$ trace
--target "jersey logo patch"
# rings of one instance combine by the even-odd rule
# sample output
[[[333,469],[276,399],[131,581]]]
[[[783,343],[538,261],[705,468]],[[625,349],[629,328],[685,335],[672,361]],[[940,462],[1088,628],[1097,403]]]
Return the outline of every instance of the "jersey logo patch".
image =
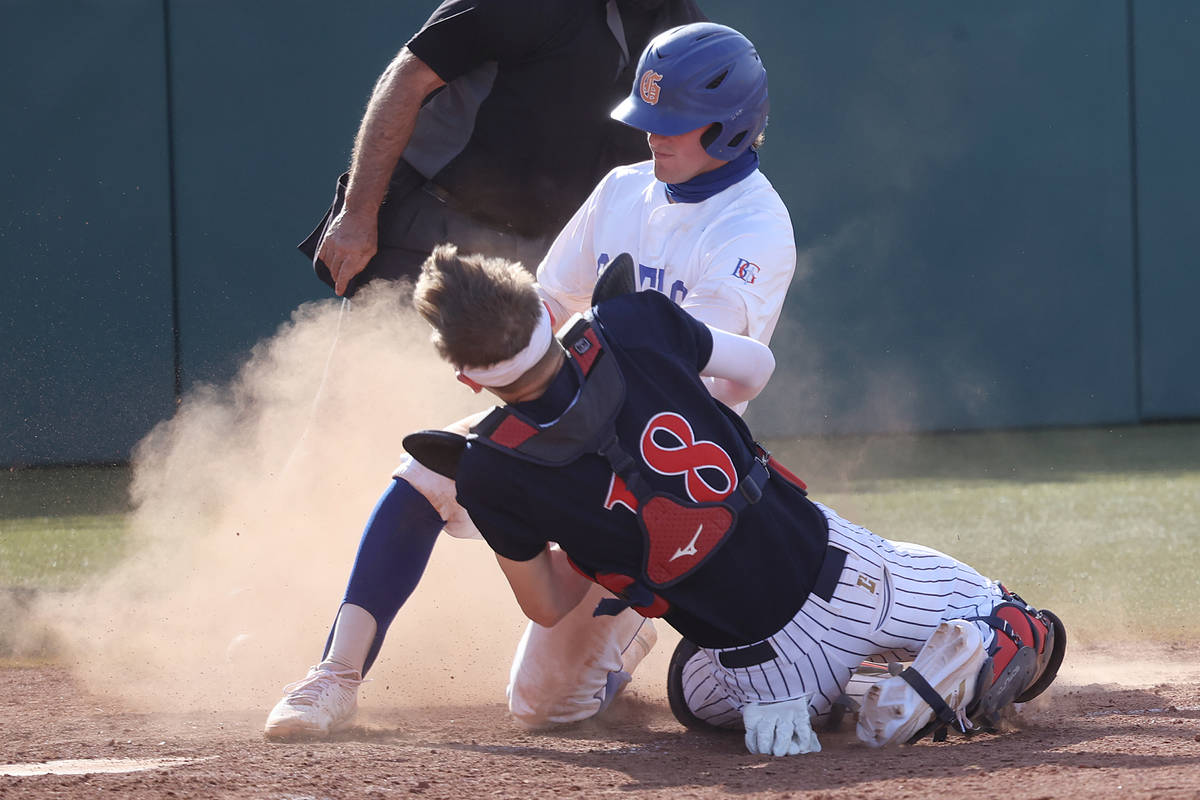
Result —
[[[641,457],[649,467],[662,475],[684,475],[686,493],[693,502],[719,502],[737,487],[738,478],[732,459],[723,448],[711,441],[697,440],[689,422],[677,413],[663,412],[656,415],[647,423],[640,440]]]
[[[651,69],[646,71],[640,79],[639,88],[641,98],[649,105],[656,105],[659,100],[661,89],[658,83],[664,76]]]
[[[747,284],[754,284],[760,269],[758,265],[745,259],[739,258],[732,274]]]

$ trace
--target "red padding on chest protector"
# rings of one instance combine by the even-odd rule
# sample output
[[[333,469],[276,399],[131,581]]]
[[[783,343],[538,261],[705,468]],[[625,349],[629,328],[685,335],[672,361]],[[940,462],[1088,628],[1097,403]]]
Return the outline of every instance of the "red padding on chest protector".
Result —
[[[646,534],[646,576],[655,585],[668,585],[677,581],[701,565],[724,539],[732,528],[736,518],[732,510],[723,505],[689,506],[657,494],[644,504],[639,513],[642,526]]]
[[[768,462],[768,466],[772,473],[776,474],[803,490],[807,491],[807,487],[806,483],[784,466],[774,456],[770,456]]]
[[[536,433],[537,429],[514,416],[510,413],[488,438],[505,447],[512,449],[516,449]]]

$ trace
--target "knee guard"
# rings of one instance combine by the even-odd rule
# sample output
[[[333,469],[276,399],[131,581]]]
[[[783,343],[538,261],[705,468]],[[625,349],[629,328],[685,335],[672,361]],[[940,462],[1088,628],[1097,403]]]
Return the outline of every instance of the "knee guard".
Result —
[[[995,630],[996,634],[980,676],[979,691],[968,715],[975,724],[982,727],[995,727],[1004,708],[1014,702],[1028,702],[1042,693],[1053,681],[1061,665],[1066,650],[1066,630],[1060,619],[1050,611],[1035,609],[1019,597],[1005,589],[1003,602],[996,606],[988,617],[979,618]]]

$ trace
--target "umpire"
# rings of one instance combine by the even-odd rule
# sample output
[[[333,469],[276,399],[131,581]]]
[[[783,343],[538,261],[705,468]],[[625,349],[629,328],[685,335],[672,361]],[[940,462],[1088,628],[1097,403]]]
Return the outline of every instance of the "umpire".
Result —
[[[673,26],[706,19],[693,0],[444,0],[379,77],[357,134],[349,172],[339,178],[333,206],[299,249],[312,260],[318,277],[346,297],[370,279],[414,277],[436,244],[452,240],[465,252],[478,252],[536,265],[557,232],[601,178],[616,165],[646,160],[648,153],[644,135],[610,119],[609,112],[629,90],[639,54],[653,35]]]

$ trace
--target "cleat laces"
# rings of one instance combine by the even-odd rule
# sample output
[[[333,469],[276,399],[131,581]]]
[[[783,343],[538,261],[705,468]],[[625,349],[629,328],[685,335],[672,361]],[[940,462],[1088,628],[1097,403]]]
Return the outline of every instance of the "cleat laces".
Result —
[[[324,694],[334,688],[353,690],[366,681],[358,677],[358,672],[354,670],[337,670],[322,669],[314,671],[302,679],[287,685],[283,689],[289,705],[315,706]]]

